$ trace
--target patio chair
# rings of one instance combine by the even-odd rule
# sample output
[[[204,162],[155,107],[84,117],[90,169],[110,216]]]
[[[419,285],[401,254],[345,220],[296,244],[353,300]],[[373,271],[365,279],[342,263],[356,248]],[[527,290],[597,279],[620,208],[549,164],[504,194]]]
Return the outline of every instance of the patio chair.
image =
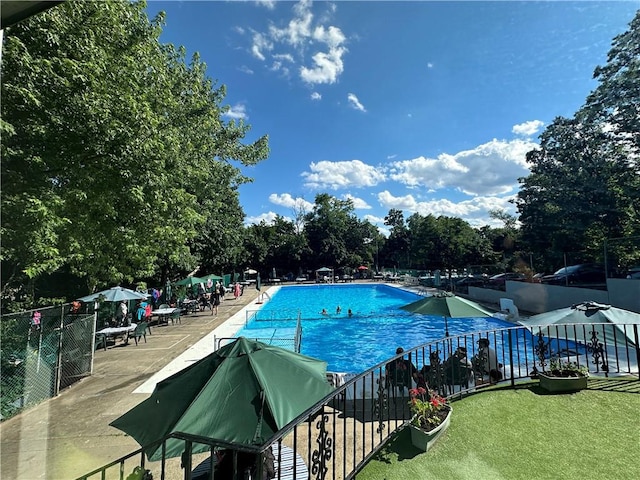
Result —
[[[144,340],[146,344],[146,332],[148,325],[148,323],[143,321],[144,322],[142,322],[138,324],[133,332],[129,334],[129,338],[133,337],[136,345],[137,346],[141,337],[144,339]]]
[[[442,365],[444,370],[445,384],[450,387],[461,386],[459,387],[468,388],[472,377],[472,367],[470,362],[466,358],[466,348],[462,347],[458,347],[452,356],[446,359]]]
[[[177,308],[170,314],[170,317],[172,324],[179,323],[181,324],[181,309]]]
[[[102,348],[106,351],[107,349],[107,340],[106,335],[102,334],[96,334],[95,345],[95,350]]]

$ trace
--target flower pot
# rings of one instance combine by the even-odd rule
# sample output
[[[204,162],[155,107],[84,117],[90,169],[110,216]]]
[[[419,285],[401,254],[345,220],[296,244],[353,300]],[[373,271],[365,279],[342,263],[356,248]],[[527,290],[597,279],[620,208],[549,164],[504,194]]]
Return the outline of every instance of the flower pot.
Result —
[[[560,393],[575,392],[587,388],[587,376],[580,374],[574,377],[553,376],[547,375],[549,374],[539,372],[538,375],[540,387],[551,393]]]
[[[413,445],[417,448],[423,451],[428,451],[442,434],[449,426],[452,410],[449,406],[447,416],[442,422],[433,429],[429,431],[427,431],[410,423],[409,425],[411,434],[411,440]]]

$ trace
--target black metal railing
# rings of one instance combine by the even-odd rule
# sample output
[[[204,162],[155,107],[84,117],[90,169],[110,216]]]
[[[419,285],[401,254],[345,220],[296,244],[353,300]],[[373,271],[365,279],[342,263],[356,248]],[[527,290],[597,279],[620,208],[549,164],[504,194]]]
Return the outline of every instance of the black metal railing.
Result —
[[[334,372],[327,375],[336,388],[332,393],[294,419],[260,447],[246,447],[241,450],[260,455],[273,445],[286,446],[293,452],[294,462],[277,469],[276,479],[304,478],[340,480],[353,478],[390,437],[410,421],[409,387],[414,387],[417,381],[426,381],[430,387],[452,399],[481,389],[486,382],[515,386],[516,382],[527,379],[546,368],[546,364],[552,357],[574,362],[585,368],[593,375],[630,375],[640,379],[638,361],[640,357],[638,324],[615,325],[607,324],[577,324],[570,325],[535,327],[516,327],[476,332],[424,344],[397,355],[360,374]],[[220,441],[181,433],[174,433],[156,442],[164,444],[170,438],[184,440],[185,450],[181,459],[164,459],[159,462],[144,462],[143,448],[79,478],[124,478],[135,466],[149,469],[154,479],[177,478],[192,479],[192,453],[194,443],[208,445],[211,450],[219,448],[238,448]],[[477,346],[481,338],[493,350],[499,375],[487,376],[481,367],[486,351]],[[410,378],[402,383],[394,375],[393,364],[399,361],[409,362]],[[205,458],[202,462],[211,466],[214,462]],[[295,465],[307,466],[305,470],[296,469]],[[458,358],[466,348],[466,357]]]

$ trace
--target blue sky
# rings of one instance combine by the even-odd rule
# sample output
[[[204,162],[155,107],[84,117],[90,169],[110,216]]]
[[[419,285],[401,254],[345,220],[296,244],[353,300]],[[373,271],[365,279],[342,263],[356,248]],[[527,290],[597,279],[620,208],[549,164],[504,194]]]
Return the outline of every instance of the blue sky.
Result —
[[[518,191],[517,178],[529,174],[524,154],[536,146],[540,132],[557,116],[572,116],[596,84],[592,77],[595,66],[604,64],[614,36],[626,31],[640,2],[317,2],[231,1],[168,2],[150,1],[147,8],[151,18],[162,9],[168,14],[161,41],[186,46],[189,58],[196,50],[207,65],[208,76],[227,86],[228,118],[242,119],[252,127],[247,139],[251,141],[266,133],[270,138],[271,157],[257,166],[242,170],[255,181],[240,188],[240,199],[249,223],[271,220],[276,214],[292,219],[294,207],[311,210],[316,193],[328,193],[340,199],[352,198],[358,217],[368,219],[385,234],[384,218],[391,208],[403,210],[405,218],[414,213],[457,216],[476,226],[493,225],[487,211],[497,208],[516,213],[510,201]]]

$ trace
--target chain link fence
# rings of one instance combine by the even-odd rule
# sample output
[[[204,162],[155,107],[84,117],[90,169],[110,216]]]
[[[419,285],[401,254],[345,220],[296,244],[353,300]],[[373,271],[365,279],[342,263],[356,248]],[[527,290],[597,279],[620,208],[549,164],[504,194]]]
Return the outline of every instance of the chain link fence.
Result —
[[[15,415],[26,408],[37,404],[58,394],[60,390],[91,374],[93,359],[93,341],[95,333],[94,316],[86,306],[81,310],[72,311],[73,304],[64,305],[4,315],[0,319],[0,334],[2,341],[0,352],[0,366],[2,370],[0,398],[2,420]]]

